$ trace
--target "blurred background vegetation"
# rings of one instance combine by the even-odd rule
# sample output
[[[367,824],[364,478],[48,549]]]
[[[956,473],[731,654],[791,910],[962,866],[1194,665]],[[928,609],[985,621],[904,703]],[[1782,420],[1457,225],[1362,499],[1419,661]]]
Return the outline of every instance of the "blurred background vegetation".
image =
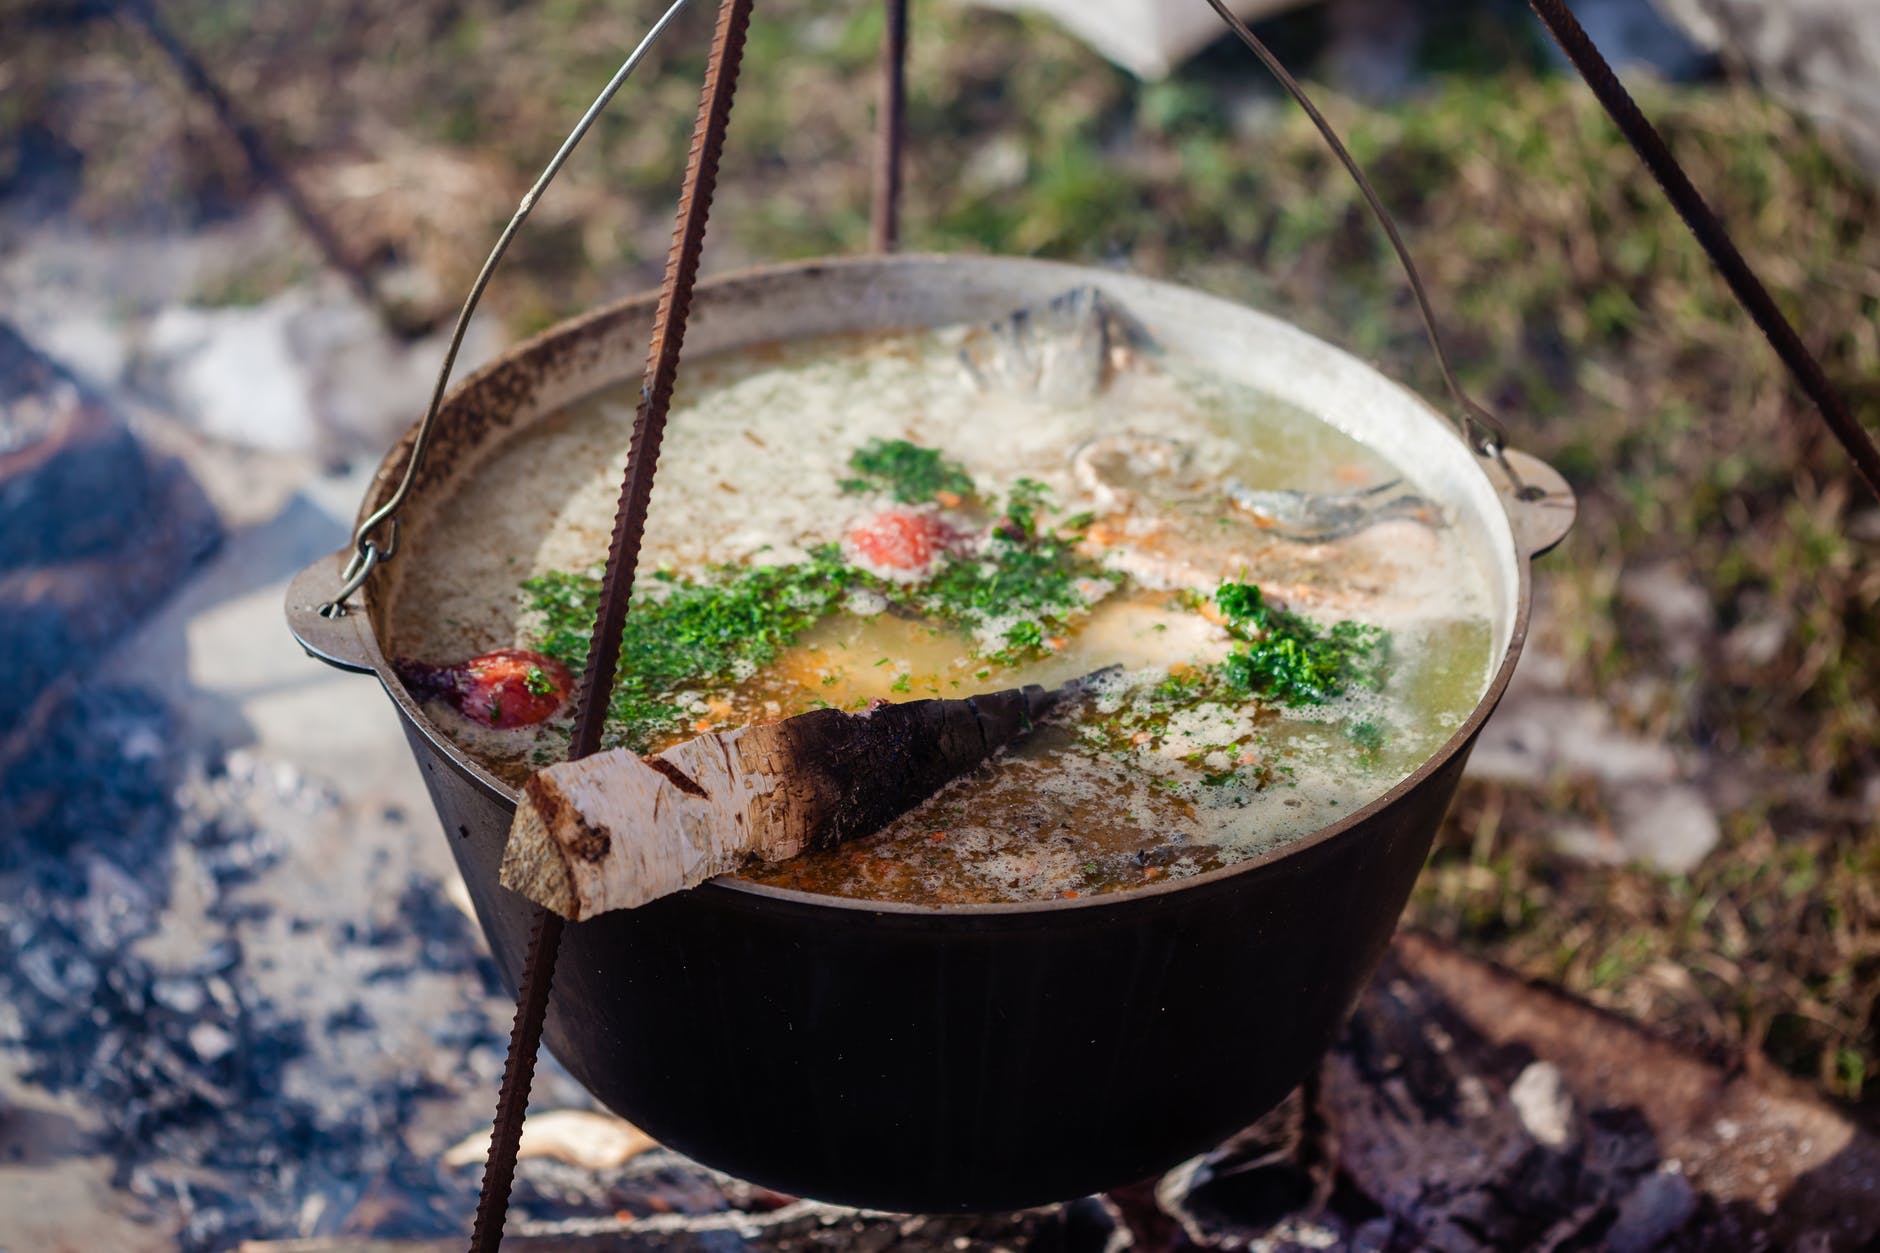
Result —
[[[1467,783],[1413,903],[1410,922],[1698,1044],[1772,1062],[1880,1115],[1880,700],[1880,516],[1815,418],[1582,86],[1554,71],[1524,10],[1483,0],[1450,6],[1426,24],[1413,84],[1382,102],[1321,86],[1322,101],[1401,218],[1474,392],[1507,420],[1518,446],[1554,461],[1581,493],[1581,521],[1563,548],[1540,563],[1535,647],[1563,662],[1568,691],[1601,701],[1623,728],[1694,760],[1724,826],[1722,844],[1688,875],[1592,864],[1558,852],[1546,834],[1566,814],[1596,830],[1610,822],[1595,786]],[[1433,398],[1441,387],[1395,261],[1319,139],[1238,48],[1219,44],[1165,82],[1140,84],[1042,22],[917,0],[913,7],[907,247],[1057,256],[1163,275],[1270,309],[1386,367]],[[263,130],[362,259],[410,277],[409,298],[434,314],[453,304],[534,173],[655,10],[646,0],[350,0],[312,6],[168,0],[163,11]],[[103,9],[9,3],[0,47],[0,205],[113,234],[210,230],[264,199],[236,148],[144,36]],[[1749,87],[1719,80],[1670,85],[1633,74],[1644,104],[1869,426],[1880,414],[1880,200],[1843,150]],[[756,12],[708,254],[711,269],[865,246],[879,6],[766,0]],[[698,5],[602,122],[512,252],[489,297],[518,336],[658,277],[711,14]],[[1709,623],[1677,640],[1619,593],[1625,573],[1669,562],[1709,600]],[[206,303],[256,302],[318,270],[312,248],[292,243],[242,261],[192,295]],[[1309,78],[1326,43],[1322,15],[1308,11],[1262,27]]]

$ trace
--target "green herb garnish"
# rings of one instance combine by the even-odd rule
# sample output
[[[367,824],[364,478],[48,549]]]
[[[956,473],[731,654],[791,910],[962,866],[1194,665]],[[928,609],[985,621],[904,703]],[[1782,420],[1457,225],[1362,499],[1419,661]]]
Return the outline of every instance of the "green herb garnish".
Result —
[[[839,485],[844,492],[857,493],[885,489],[897,502],[909,504],[933,501],[945,493],[962,499],[975,494],[974,482],[962,465],[945,457],[938,450],[924,448],[902,439],[887,440],[873,439],[849,457],[849,466],[858,476],[842,480]]]
[[[553,694],[556,690],[555,685],[539,667],[531,665],[527,670],[524,677],[524,685],[527,691],[534,695],[543,696]]]
[[[1375,764],[1385,744],[1384,734],[1375,722],[1367,719],[1351,724],[1346,731],[1347,737],[1358,750],[1361,758],[1370,764]]]
[[[916,591],[910,601],[921,611],[971,628],[997,620],[1017,617],[988,659],[1007,664],[1044,654],[1048,636],[1063,629],[1071,616],[1089,607],[1095,597],[1089,596],[1092,581],[1103,579],[1102,567],[1074,551],[1081,534],[1070,526],[1054,531],[1042,529],[1038,519],[1049,503],[1045,485],[1023,478],[1015,484],[984,556],[949,560],[930,582]]]
[[[771,661],[810,626],[839,607],[851,586],[853,572],[831,545],[815,550],[808,561],[789,566],[719,566],[698,580],[664,573],[644,600],[637,600],[626,620],[617,678],[610,702],[607,741],[642,751],[660,734],[679,728],[688,718],[679,694],[727,685]],[[589,639],[598,609],[600,579],[591,575],[553,572],[523,584],[544,621],[539,649],[578,672],[585,664]]]
[[[807,560],[793,565],[723,565],[690,577],[665,569],[655,571],[627,617],[604,741],[641,751],[688,724],[699,694],[721,691],[768,664],[819,620],[841,609],[850,593],[864,589],[887,595],[945,629],[985,632],[991,624],[1003,624],[1002,634],[981,649],[987,663],[1012,664],[1047,653],[1073,617],[1109,588],[1100,566],[1074,551],[1088,517],[1071,518],[1053,531],[1041,521],[1051,506],[1046,486],[1021,478],[1009,494],[991,539],[979,555],[948,557],[931,580],[913,587],[889,583],[846,562],[835,544],[814,549]],[[928,499],[943,493],[971,494],[975,487],[960,465],[905,441],[876,441],[854,454],[850,465],[869,479],[844,483],[849,491],[883,487],[904,503]],[[542,620],[537,648],[579,672],[584,665],[600,593],[597,575],[554,572],[522,584]],[[553,684],[537,669],[524,679],[532,693],[548,694]],[[911,691],[911,674],[901,674],[891,690]],[[825,687],[839,681],[833,671],[822,676]]]
[[[1258,585],[1227,583],[1213,597],[1226,620],[1229,632],[1244,643],[1220,664],[1221,675],[1238,688],[1274,698],[1290,706],[1326,703],[1354,686],[1376,689],[1382,685],[1388,654],[1388,635],[1379,627],[1343,620],[1325,630],[1303,616],[1268,603]]]

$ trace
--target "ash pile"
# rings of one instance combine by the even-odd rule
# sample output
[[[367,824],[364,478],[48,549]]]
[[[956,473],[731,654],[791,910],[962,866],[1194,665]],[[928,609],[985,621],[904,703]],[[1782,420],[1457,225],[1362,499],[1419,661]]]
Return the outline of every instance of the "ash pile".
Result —
[[[0,712],[0,1247],[18,1253],[40,1248],[225,1249],[241,1240],[359,1229],[421,1235],[454,1229],[474,1195],[474,1181],[441,1163],[441,1150],[487,1116],[502,1045],[492,971],[439,874],[404,817],[413,788],[345,790],[302,773],[291,731],[323,732],[303,706],[324,696],[295,687],[310,670],[280,625],[276,580],[343,538],[343,523],[310,504],[303,488],[323,472],[313,457],[257,456],[199,440],[65,369],[0,320],[0,649],[16,693]],[[398,749],[395,725],[358,747],[366,755]],[[304,702],[277,709],[284,689]]]
[[[1,799],[11,829],[0,864],[11,889],[0,900],[0,994],[7,1008],[6,1046],[17,1055],[19,1080],[79,1107],[93,1151],[111,1160],[111,1182],[173,1224],[179,1248],[225,1248],[237,1238],[297,1231],[354,1208],[366,1189],[395,1187],[400,1212],[384,1225],[414,1233],[449,1226],[461,1201],[435,1168],[405,1150],[398,1131],[437,1078],[418,1067],[407,1076],[359,1074],[322,1057],[348,1036],[367,1037],[376,1024],[366,998],[341,988],[304,1000],[283,996],[262,931],[283,930],[308,946],[356,949],[372,958],[372,974],[394,983],[416,968],[485,984],[463,920],[421,884],[406,890],[396,926],[337,930],[268,896],[266,879],[309,820],[337,808],[332,791],[242,754],[216,764],[170,759],[173,716],[145,692],[99,687],[81,692],[35,752],[9,772]],[[483,1015],[447,1020],[437,1034],[453,1069],[491,1034]]]

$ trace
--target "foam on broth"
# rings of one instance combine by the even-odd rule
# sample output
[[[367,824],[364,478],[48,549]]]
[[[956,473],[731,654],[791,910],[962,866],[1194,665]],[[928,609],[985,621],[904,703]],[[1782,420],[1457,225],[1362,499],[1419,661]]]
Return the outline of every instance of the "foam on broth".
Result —
[[[748,873],[759,881],[866,898],[933,902],[1019,900],[1109,890],[1203,871],[1266,851],[1339,819],[1394,785],[1451,736],[1479,700],[1493,666],[1488,576],[1441,518],[1393,518],[1329,543],[1297,543],[1228,501],[1225,487],[1342,494],[1404,477],[1374,451],[1314,417],[1190,367],[1172,354],[1124,362],[1097,396],[1072,404],[972,384],[959,365],[960,330],[831,339],[767,347],[688,362],[667,430],[640,569],[799,563],[886,500],[842,492],[852,454],[872,439],[904,439],[958,461],[986,497],[1001,497],[1023,478],[1048,487],[1055,520],[1094,511],[1086,544],[1113,586],[1040,656],[994,665],[984,658],[1005,627],[995,619],[964,631],[895,615],[863,593],[801,635],[771,663],[725,687],[689,695],[697,729],[773,719],[822,705],[972,694],[1032,683],[1052,686],[1109,668],[1088,695],[997,762],[954,783],[868,839]],[[553,571],[588,571],[604,558],[633,415],[633,389],[622,386],[570,407],[495,448],[427,524],[425,560],[409,565],[390,632],[393,655],[442,662],[538,640],[542,624],[522,583]],[[1259,698],[1164,707],[1166,678],[1218,665],[1235,643],[1195,602],[1228,580],[1249,582],[1321,623],[1352,619],[1390,632],[1391,664],[1383,687],[1297,708]],[[564,751],[567,723],[495,732],[435,703],[426,712],[444,732],[512,782]],[[1091,477],[1093,439],[1183,450],[1180,473]],[[681,726],[642,746],[652,750],[696,732]]]

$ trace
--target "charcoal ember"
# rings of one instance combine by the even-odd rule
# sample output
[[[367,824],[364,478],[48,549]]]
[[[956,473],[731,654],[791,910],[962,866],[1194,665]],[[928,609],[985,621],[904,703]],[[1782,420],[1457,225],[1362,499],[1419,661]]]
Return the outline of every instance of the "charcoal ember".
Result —
[[[1699,1198],[1691,1184],[1681,1174],[1668,1170],[1660,1170],[1646,1176],[1620,1204],[1615,1220],[1605,1236],[1606,1247],[1612,1253],[1647,1253],[1666,1244],[1690,1223],[1699,1206]]]
[[[198,1014],[208,1002],[208,994],[199,980],[187,977],[159,977],[152,982],[150,994],[154,1003],[171,1012],[187,1018]]]
[[[1784,1081],[1719,1066],[1582,1003],[1423,939],[1399,938],[1314,1080],[1263,1119],[1213,1152],[1168,1174],[1155,1187],[1157,1206],[1180,1225],[1173,1237],[1124,1204],[1144,1248],[1290,1249],[1310,1247],[1384,1253],[1497,1250],[1869,1248],[1880,1235],[1880,1142],[1815,1097]]]
[[[94,854],[83,859],[86,886],[83,915],[88,948],[108,951],[148,933],[156,924],[156,908],[149,886],[124,872],[111,859]]]
[[[95,1149],[116,1162],[116,1181],[168,1216],[184,1253],[231,1247],[244,1239],[340,1230],[363,1205],[381,1234],[417,1236],[452,1230],[475,1193],[410,1151],[399,1133],[436,1088],[422,1077],[365,1083],[339,1072],[308,1073],[310,1023],[298,1005],[278,1003],[262,990],[242,940],[261,904],[249,886],[275,864],[284,845],[278,828],[253,816],[316,812],[332,803],[327,788],[235,755],[232,765],[178,761],[172,720],[163,705],[138,690],[81,687],[16,769],[0,772],[0,867],[13,891],[0,893],[0,1018],[24,1079],[90,1109],[97,1132]],[[162,969],[140,954],[138,941],[161,924],[176,882],[191,883],[191,959],[173,955]],[[412,970],[423,941],[414,929],[393,923],[386,944]],[[438,943],[449,936],[446,919],[426,916],[424,930]]]
[[[462,1009],[446,1015],[431,1028],[432,1038],[442,1047],[464,1050],[480,1046],[495,1046],[501,1043],[501,1037],[487,1015],[475,1009]]]
[[[78,1013],[78,1007],[89,1001],[99,982],[97,969],[66,930],[55,923],[45,927],[29,930],[16,941],[12,965],[23,981],[43,999],[66,1006],[68,1013]]]
[[[168,863],[168,830],[177,813],[170,794],[176,767],[163,750],[176,731],[168,708],[139,688],[87,688],[75,695],[62,716],[28,741],[26,755],[0,771],[0,872],[25,870],[36,885],[63,898],[84,898],[83,858],[70,855],[83,843],[136,883],[162,882]]]
[[[398,945],[415,936],[419,943],[418,964],[423,970],[451,973],[489,970],[490,977],[495,978],[494,970],[470,921],[450,902],[433,881],[414,874],[407,879],[391,921],[373,926],[363,934],[363,942],[378,948]]]
[[[1543,1246],[1567,1222],[1577,1238],[1596,1238],[1615,1218],[1618,1203],[1660,1159],[1648,1132],[1639,1144],[1609,1128],[1607,1151],[1598,1160],[1539,1142],[1510,1093],[1533,1061],[1531,1054],[1488,1047],[1464,1017],[1432,990],[1389,970],[1368,993],[1324,1071],[1323,1114],[1339,1149],[1341,1167],[1393,1222],[1393,1239],[1454,1253]]]

